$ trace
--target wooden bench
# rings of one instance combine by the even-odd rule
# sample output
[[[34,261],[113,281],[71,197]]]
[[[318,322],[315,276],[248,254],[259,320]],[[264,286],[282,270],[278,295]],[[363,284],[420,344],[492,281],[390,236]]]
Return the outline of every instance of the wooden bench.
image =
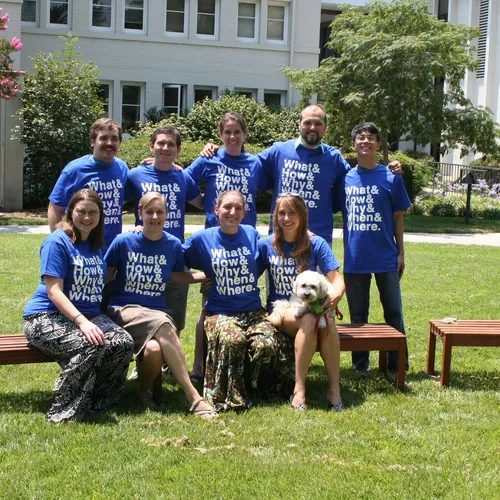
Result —
[[[340,351],[379,351],[379,371],[383,373],[387,374],[387,351],[398,351],[398,369],[396,373],[395,385],[399,390],[403,390],[405,385],[406,342],[406,336],[392,327],[386,324],[337,324],[340,341]]]
[[[21,364],[52,362],[56,360],[48,356],[29,344],[27,339],[23,333],[19,335],[0,335],[0,365]],[[153,392],[155,397],[159,397],[162,390],[162,374],[160,373],[153,383]]]
[[[440,338],[443,343],[442,365],[441,376],[441,386],[447,386],[450,382],[450,377],[452,348],[455,346],[500,346],[500,320],[461,320],[451,323],[447,323],[437,320],[431,320],[430,324],[427,363],[427,374],[434,374],[435,358],[436,338]]]

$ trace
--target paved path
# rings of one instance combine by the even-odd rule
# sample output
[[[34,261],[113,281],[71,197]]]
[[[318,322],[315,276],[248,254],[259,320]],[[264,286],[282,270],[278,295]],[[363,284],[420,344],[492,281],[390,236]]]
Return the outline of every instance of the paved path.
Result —
[[[466,234],[441,234],[419,233],[405,233],[405,242],[412,242],[447,244],[491,246],[500,247],[500,233]],[[49,230],[48,226],[13,226],[0,226],[0,234],[48,234]],[[203,228],[201,225],[186,225],[185,228],[186,233],[192,233]],[[342,238],[342,229],[334,229],[333,235],[334,239],[338,239]],[[257,228],[262,235],[266,235],[268,230],[266,226],[258,226]],[[130,225],[124,225],[124,232],[129,230],[134,226]]]

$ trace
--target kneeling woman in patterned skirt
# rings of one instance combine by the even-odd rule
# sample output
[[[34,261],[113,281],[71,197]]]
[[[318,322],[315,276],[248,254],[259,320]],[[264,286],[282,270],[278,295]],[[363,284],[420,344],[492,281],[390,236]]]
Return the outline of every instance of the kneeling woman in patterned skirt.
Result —
[[[94,412],[106,409],[118,401],[123,391],[128,366],[133,355],[133,340],[129,334],[100,312],[105,273],[102,250],[104,246],[104,222],[102,202],[97,193],[89,189],[83,189],[72,195],[65,219],[54,232],[45,239],[41,247],[41,281],[23,313],[25,335],[31,344],[60,363],[63,369],[55,387],[56,398],[47,414],[49,421],[56,422],[82,418],[88,411]]]
[[[214,227],[195,233],[184,245],[184,255],[187,266],[202,270],[212,281],[206,307],[205,329],[208,347],[204,385],[205,396],[218,411],[247,409],[252,404],[247,391],[263,389],[263,382],[269,382],[269,374],[274,367],[277,346],[273,328],[267,320],[260,299],[257,264],[259,235],[255,228],[240,224],[245,214],[245,199],[239,191],[225,191],[218,199],[214,209],[221,227]]]
[[[109,280],[116,279],[107,311],[108,315],[131,334],[134,340],[134,354],[138,356],[139,386],[139,401],[146,407],[154,410],[157,406],[152,396],[150,388],[154,380],[161,372],[162,363],[166,362],[175,378],[181,386],[190,405],[190,411],[201,418],[210,419],[218,417],[213,407],[200,396],[190,379],[182,346],[179,340],[174,322],[165,312],[165,289],[168,282],[189,284],[205,280],[205,274],[184,271],[184,261],[181,243],[177,238],[163,231],[167,216],[167,207],[165,197],[157,192],[149,192],[140,199],[138,206],[138,213],[143,223],[143,231],[138,233],[130,232],[121,234],[114,240],[105,256]]]

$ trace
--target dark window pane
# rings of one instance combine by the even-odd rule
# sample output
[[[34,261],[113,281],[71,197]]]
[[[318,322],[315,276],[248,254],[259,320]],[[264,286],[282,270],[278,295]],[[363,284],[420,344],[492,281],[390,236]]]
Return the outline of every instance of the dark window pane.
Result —
[[[122,105],[122,126],[123,130],[127,130],[135,127],[136,122],[140,120],[140,106],[132,106]]]
[[[140,104],[141,88],[140,86],[132,85],[124,85],[123,88],[123,104],[133,104],[138,105]]]
[[[21,20],[25,22],[30,22],[35,23],[36,21],[36,0],[24,0],[22,5],[21,16]]]
[[[281,105],[281,94],[273,93],[265,93],[264,96],[264,103],[269,107],[277,107]]]
[[[209,89],[195,89],[194,92],[194,101],[197,102],[204,100],[206,98],[213,99],[213,91]]]
[[[168,108],[175,108],[174,112],[178,112],[179,89],[180,88],[174,87],[165,87],[164,90],[164,106]]]
[[[125,12],[125,23],[124,25],[125,29],[138,30],[143,30],[143,10],[135,10],[127,9]]]
[[[181,11],[184,12],[185,6],[185,0],[167,0],[167,10],[177,11]]]
[[[166,24],[166,32],[184,33],[184,13],[167,12]]]
[[[215,35],[215,16],[209,15],[202,15],[198,14],[197,23],[197,34],[206,35]]]
[[[198,0],[198,13],[204,13],[215,14],[215,7],[216,3],[215,0]]]
[[[68,25],[68,6],[67,2],[51,2],[50,5],[49,24],[55,24]]]

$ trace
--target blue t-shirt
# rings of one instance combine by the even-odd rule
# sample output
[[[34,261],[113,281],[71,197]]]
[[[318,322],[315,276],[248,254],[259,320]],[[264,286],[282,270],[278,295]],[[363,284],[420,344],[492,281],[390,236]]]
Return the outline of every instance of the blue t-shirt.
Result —
[[[376,169],[368,169],[357,166],[348,173],[345,178],[344,249],[344,273],[368,273],[389,272],[397,270],[397,245],[395,239],[394,212],[405,210],[411,206],[401,175],[394,175],[385,165],[377,165]]]
[[[293,248],[293,243],[284,242],[285,250],[285,258],[280,257],[273,245],[274,235],[271,235],[259,241],[259,268],[261,272],[267,269],[269,281],[267,304],[268,310],[274,301],[282,299],[287,300],[291,297],[293,290],[293,283],[298,273],[295,259],[291,255]],[[312,236],[311,241],[311,251],[310,260],[307,269],[314,271],[319,267],[320,271],[325,275],[334,270],[339,269],[340,265],[333,253],[330,247],[323,238],[316,236]]]
[[[165,302],[165,289],[172,272],[180,272],[184,270],[184,263],[181,243],[177,238],[165,232],[161,240],[151,240],[145,237],[143,233],[136,233],[130,232],[119,235],[114,241],[108,250],[104,258],[106,265],[117,269],[115,285],[109,306],[123,306],[131,304],[136,304],[152,309],[164,311],[166,307]]]
[[[278,142],[258,155],[268,176],[273,179],[273,202],[271,214],[274,210],[275,200],[280,193],[295,192],[303,197],[308,207],[309,221],[309,227],[311,231],[325,239],[328,243],[332,243],[333,224],[332,201],[332,186],[343,179],[350,167],[336,148],[323,144],[319,147],[311,149],[300,144],[296,147],[296,140],[290,140],[286,142]]]
[[[122,206],[124,202],[124,193],[128,170],[127,164],[116,157],[112,162],[103,162],[90,155],[86,155],[67,164],[62,171],[49,197],[51,202],[66,209],[73,194],[82,188],[90,188],[97,192],[103,201],[105,230],[105,243],[108,248],[113,239],[122,232]]]
[[[207,229],[194,233],[183,246],[186,266],[202,270],[206,276],[212,278],[212,283],[206,305],[208,311],[214,314],[236,314],[261,308],[260,293],[258,286],[258,270],[257,266],[259,233],[252,226],[240,225],[237,234],[231,235],[224,233],[217,227]]]
[[[230,155],[221,147],[211,159],[199,157],[186,171],[198,185],[202,179],[206,181],[205,200],[204,199],[206,218],[205,228],[214,227],[219,225],[217,218],[214,213],[214,207],[217,199],[225,190],[236,190],[242,193],[246,199],[246,213],[242,223],[255,227],[257,218],[255,202],[257,189],[267,189],[266,185],[261,186],[262,174],[262,166],[257,156],[246,153],[236,156]]]
[[[67,234],[61,229],[57,229],[54,233],[50,234],[43,242],[40,250],[41,266],[40,274],[41,280],[34,294],[27,304],[23,314],[25,316],[38,313],[51,313],[60,311],[48,297],[47,290],[44,279],[44,275],[63,279],[63,292],[80,312],[89,317],[99,314],[105,279],[105,271],[102,252],[101,250],[92,251],[88,240],[73,244]]]
[[[184,239],[185,213],[186,201],[190,201],[197,197],[201,192],[195,182],[184,171],[172,169],[166,171],[157,169],[152,165],[141,165],[129,171],[126,189],[126,199],[135,198],[135,207],[136,225],[143,225],[138,215],[138,204],[142,196],[147,193],[152,191],[159,192],[165,196],[167,200],[168,210],[167,218],[164,227],[167,232],[177,237],[182,243]]]

